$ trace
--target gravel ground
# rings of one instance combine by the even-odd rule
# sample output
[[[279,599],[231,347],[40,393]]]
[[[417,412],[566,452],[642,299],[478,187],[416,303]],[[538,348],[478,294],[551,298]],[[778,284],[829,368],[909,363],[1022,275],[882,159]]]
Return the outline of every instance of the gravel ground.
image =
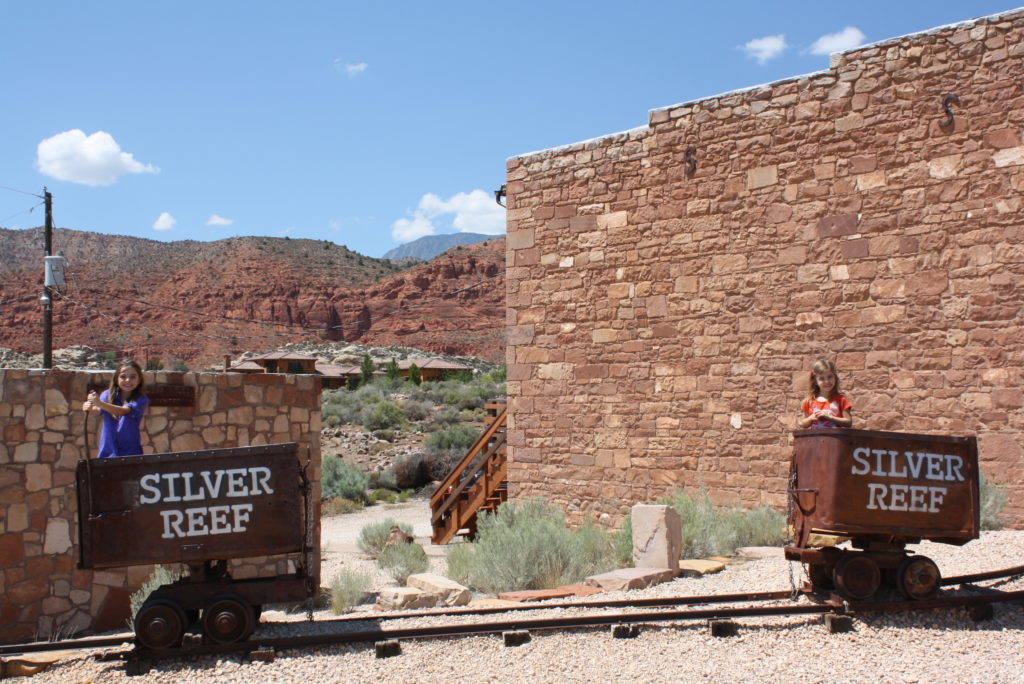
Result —
[[[852,633],[829,634],[817,616],[743,618],[738,636],[718,638],[709,635],[706,625],[698,623],[645,627],[637,639],[613,639],[606,629],[535,633],[529,644],[507,649],[499,636],[402,642],[401,656],[376,660],[372,644],[282,652],[273,663],[250,663],[238,657],[159,661],[146,677],[127,678],[122,663],[102,663],[87,655],[71,657],[34,677],[33,682],[250,682],[360,682],[374,680],[394,682],[518,681],[541,682],[620,682],[761,681],[772,682],[1024,682],[1024,605],[997,604],[993,621],[974,623],[965,610],[856,617]],[[589,600],[745,592],[789,589],[791,572],[798,583],[802,578],[800,568],[778,557],[731,564],[723,572],[697,579],[679,579],[643,591],[602,593]],[[429,513],[421,500],[324,520],[324,583],[339,567],[373,568],[373,562],[356,557],[355,538],[361,526],[382,516],[413,524],[417,538],[429,534]],[[924,543],[914,548],[937,562],[945,577],[1024,564],[1024,532],[990,532],[963,547]],[[365,619],[330,622],[331,614],[319,611],[310,625],[303,616],[267,611],[262,619],[289,622],[260,628],[265,636],[375,627],[372,612]],[[467,616],[435,616],[379,622],[383,629],[469,621]],[[1024,577],[1009,581],[984,583],[1007,591],[1024,589]],[[571,609],[554,608],[530,613],[530,617],[568,615]],[[443,557],[434,556],[435,567],[443,569]],[[377,575],[378,587],[388,579]]]

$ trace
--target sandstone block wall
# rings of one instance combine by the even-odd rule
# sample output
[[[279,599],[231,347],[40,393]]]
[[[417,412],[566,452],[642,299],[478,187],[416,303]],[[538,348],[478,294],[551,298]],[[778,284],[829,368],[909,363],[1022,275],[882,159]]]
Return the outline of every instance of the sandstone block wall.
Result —
[[[507,162],[507,274],[510,485],[515,496],[540,496],[562,503],[578,517],[588,511],[614,524],[637,502],[649,502],[674,488],[707,486],[716,502],[783,506],[793,426],[810,364],[820,356],[834,357],[854,408],[855,428],[979,436],[983,473],[1010,485],[1004,518],[1015,527],[1024,526],[1024,393],[1021,388],[1024,347],[1020,286],[1024,271],[1024,222],[1020,216],[1024,183],[1024,15],[1019,11],[913,35],[835,55],[827,71],[652,111],[646,126],[599,139],[513,158]],[[946,126],[941,98],[955,93],[953,124]],[[697,169],[688,174],[689,147]]]
[[[109,383],[111,372],[0,369],[0,606],[0,644],[123,627],[129,614],[129,596],[149,577],[151,566],[91,571],[77,569],[77,511],[75,471],[78,460],[85,457],[85,415],[80,409],[90,383]],[[317,376],[145,372],[146,384],[163,383],[195,387],[195,407],[150,407],[144,421],[142,436],[145,454],[296,441],[302,454],[310,447],[315,511],[319,518],[320,446],[320,384]],[[282,557],[236,560],[232,572],[237,578],[288,573],[293,559]],[[99,416],[89,417],[90,447],[94,452],[98,442]],[[315,540],[315,571],[319,574],[319,539]]]

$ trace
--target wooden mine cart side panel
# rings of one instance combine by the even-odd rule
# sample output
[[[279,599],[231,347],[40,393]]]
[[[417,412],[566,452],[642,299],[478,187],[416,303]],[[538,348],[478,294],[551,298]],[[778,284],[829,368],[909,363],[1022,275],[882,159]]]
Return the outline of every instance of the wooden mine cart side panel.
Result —
[[[977,438],[910,434],[847,429],[808,429],[796,431],[792,467],[795,480],[791,485],[793,503],[792,516],[799,546],[805,546],[811,530],[851,535],[887,535],[962,544],[980,535]]]
[[[77,470],[80,548],[79,567],[89,569],[148,564],[203,561],[302,552],[304,535],[302,480],[295,442],[261,446],[87,460],[80,461]]]

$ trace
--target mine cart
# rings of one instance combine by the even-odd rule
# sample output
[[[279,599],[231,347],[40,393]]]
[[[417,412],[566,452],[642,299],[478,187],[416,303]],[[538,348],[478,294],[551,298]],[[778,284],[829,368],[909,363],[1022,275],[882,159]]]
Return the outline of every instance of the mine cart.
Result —
[[[786,548],[786,558],[806,563],[812,590],[819,592],[835,591],[848,600],[864,600],[874,595],[883,584],[894,585],[907,599],[925,599],[934,596],[940,586],[940,573],[932,559],[909,552],[905,546],[925,540],[961,545],[979,536],[979,501],[977,443],[975,438],[909,434],[836,428],[796,430],[789,485],[789,521],[793,528],[794,545]],[[816,547],[815,535],[821,534],[848,537],[853,548]]]
[[[309,482],[297,456],[297,443],[284,443],[261,446],[85,460],[79,462],[77,472],[79,515],[80,569],[98,569],[150,564],[183,564],[189,566],[188,576],[154,591],[138,612],[134,624],[138,643],[145,648],[162,649],[179,645],[186,630],[199,619],[204,638],[220,644],[245,640],[254,630],[263,604],[300,601],[312,595],[316,587],[310,572],[313,527]],[[294,572],[269,578],[233,579],[229,569],[229,559],[277,555],[301,554]]]

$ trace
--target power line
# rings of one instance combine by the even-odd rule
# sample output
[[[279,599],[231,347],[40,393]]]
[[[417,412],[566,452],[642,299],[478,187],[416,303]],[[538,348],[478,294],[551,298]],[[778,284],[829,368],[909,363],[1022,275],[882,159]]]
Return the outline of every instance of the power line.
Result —
[[[44,204],[46,202],[40,202],[26,209],[24,209],[14,214],[3,219],[0,219],[0,223],[5,223],[11,219],[16,217],[22,214],[33,211],[36,208]]]
[[[17,193],[33,196],[38,198],[43,199],[43,196],[34,193],[13,188],[4,185],[0,185],[0,188],[8,190]]]

